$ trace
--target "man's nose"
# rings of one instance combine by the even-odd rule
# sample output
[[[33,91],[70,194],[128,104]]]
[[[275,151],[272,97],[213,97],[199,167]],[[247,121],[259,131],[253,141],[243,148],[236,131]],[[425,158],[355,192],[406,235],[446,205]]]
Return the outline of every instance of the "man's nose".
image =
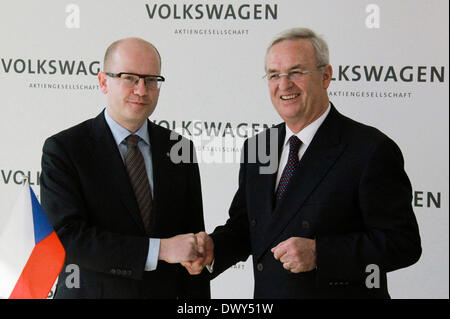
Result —
[[[288,89],[293,86],[293,83],[290,78],[288,74],[284,74],[284,75],[280,77],[279,88],[282,89]]]
[[[143,78],[140,78],[136,84],[135,84],[134,88],[134,92],[137,96],[138,95],[142,96],[147,94],[147,88],[145,84],[145,82]]]

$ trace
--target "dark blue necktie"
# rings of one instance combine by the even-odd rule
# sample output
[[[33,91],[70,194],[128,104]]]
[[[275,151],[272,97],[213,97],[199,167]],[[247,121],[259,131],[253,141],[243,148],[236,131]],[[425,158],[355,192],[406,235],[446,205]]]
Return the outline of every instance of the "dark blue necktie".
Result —
[[[289,151],[288,160],[281,177],[278,186],[276,194],[276,204],[283,198],[288,186],[292,176],[299,165],[299,157],[298,155],[299,149],[302,143],[298,137],[293,134],[289,139]]]

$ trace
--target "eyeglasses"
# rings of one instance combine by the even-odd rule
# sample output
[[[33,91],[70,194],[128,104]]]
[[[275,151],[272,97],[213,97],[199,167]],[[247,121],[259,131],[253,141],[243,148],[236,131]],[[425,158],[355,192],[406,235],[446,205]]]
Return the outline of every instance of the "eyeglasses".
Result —
[[[311,70],[298,69],[294,69],[287,73],[269,73],[263,76],[270,84],[278,84],[283,76],[286,76],[288,80],[293,81],[297,81],[302,80],[305,76],[306,75],[316,70],[318,70],[325,66],[327,64],[322,64]]]
[[[148,89],[159,89],[165,80],[164,76],[156,75],[143,75],[132,73],[120,72],[122,73],[111,73],[105,72],[105,74],[111,77],[118,78],[122,80],[122,82],[126,87],[131,88],[135,87],[139,82],[142,77],[144,79],[145,87]]]

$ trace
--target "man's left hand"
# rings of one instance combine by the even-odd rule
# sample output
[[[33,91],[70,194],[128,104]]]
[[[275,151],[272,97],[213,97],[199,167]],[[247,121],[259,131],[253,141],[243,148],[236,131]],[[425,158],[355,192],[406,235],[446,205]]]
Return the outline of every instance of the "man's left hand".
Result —
[[[280,243],[275,247],[270,250],[274,255],[275,259],[279,260],[283,265],[284,268],[294,273],[306,272],[312,270],[316,267],[316,244],[315,240],[301,237],[292,237]]]

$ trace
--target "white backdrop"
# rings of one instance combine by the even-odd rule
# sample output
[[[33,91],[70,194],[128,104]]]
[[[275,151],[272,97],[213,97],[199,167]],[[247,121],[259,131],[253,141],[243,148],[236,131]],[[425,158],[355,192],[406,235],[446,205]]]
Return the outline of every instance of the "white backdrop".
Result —
[[[277,33],[291,27],[306,26],[323,35],[329,44],[335,79],[329,88],[330,98],[340,112],[361,122],[375,126],[395,140],[403,151],[406,168],[414,189],[414,209],[419,223],[423,249],[422,257],[416,265],[389,274],[389,287],[392,298],[449,298],[449,218],[448,194],[449,188],[449,98],[448,87],[449,27],[448,0],[374,1],[339,0],[293,1],[286,0],[246,1],[227,0],[201,1],[190,0],[176,1],[49,0],[37,1],[16,0],[3,3],[0,13],[0,86],[1,90],[0,133],[2,138],[0,164],[0,224],[10,211],[18,192],[22,172],[29,176],[34,190],[39,195],[40,160],[42,144],[46,137],[98,114],[105,106],[105,100],[97,85],[96,74],[100,68],[105,49],[112,41],[129,36],[139,36],[155,44],[162,55],[162,73],[167,79],[162,88],[157,108],[151,119],[167,127],[185,128],[184,135],[195,140],[200,160],[206,227],[209,232],[226,220],[228,207],[237,188],[238,162],[229,159],[238,158],[243,135],[281,121],[270,102],[267,88],[262,78],[266,46]],[[251,260],[234,266],[212,282],[212,298],[251,298],[253,293],[253,278]],[[210,127],[221,128],[216,135]]]

